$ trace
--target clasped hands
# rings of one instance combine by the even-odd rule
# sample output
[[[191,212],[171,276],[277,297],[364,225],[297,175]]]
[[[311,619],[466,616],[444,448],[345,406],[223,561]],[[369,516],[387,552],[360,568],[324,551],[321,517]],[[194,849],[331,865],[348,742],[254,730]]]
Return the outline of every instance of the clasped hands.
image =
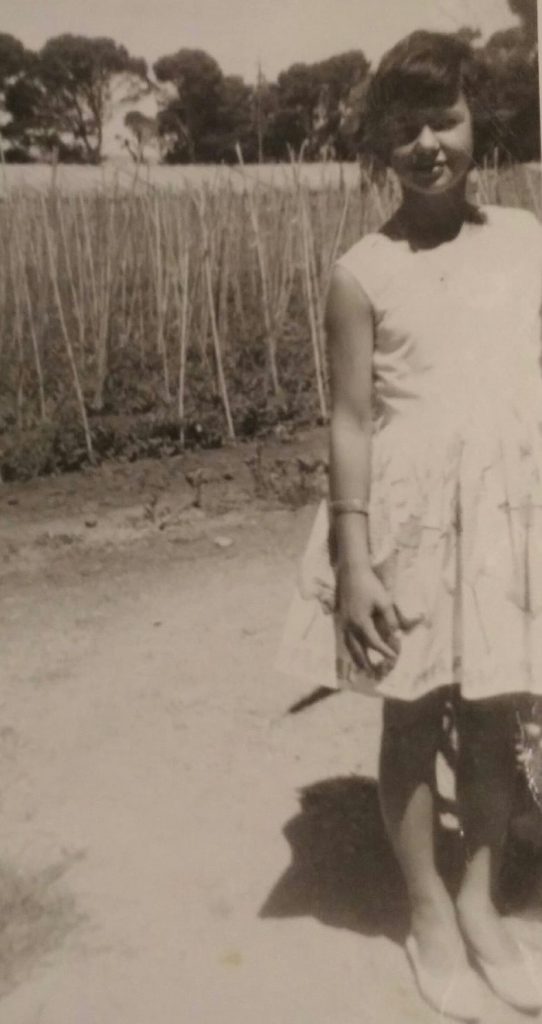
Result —
[[[346,647],[356,666],[371,673],[374,667],[371,653],[381,656],[392,668],[400,652],[401,640],[401,632],[409,626],[403,619],[385,587],[370,566],[353,568],[348,566],[342,566],[338,573],[338,612],[342,627]]]

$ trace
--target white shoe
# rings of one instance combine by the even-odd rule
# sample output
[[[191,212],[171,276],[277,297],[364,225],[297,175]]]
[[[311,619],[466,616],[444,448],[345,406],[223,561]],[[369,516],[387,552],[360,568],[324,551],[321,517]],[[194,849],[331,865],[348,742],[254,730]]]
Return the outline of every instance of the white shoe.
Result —
[[[461,1021],[478,1021],[482,1015],[484,1010],[484,994],[480,980],[474,971],[466,964],[456,971],[439,974],[430,973],[422,963],[416,938],[411,933],[405,941],[405,950],[420,993],[427,1003],[439,1013]]]
[[[529,953],[524,946],[518,943],[518,958],[509,963],[501,964],[492,964],[484,960],[474,952],[473,956],[477,965],[493,992],[503,1001],[521,1011],[536,1014],[542,1007],[542,990],[537,982]]]

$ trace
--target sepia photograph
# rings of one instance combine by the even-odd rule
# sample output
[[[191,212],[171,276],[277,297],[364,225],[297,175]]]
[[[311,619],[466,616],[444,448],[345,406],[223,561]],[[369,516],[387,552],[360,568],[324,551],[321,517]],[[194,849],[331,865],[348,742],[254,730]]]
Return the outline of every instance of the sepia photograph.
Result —
[[[538,0],[229,0],[221,6],[212,0],[94,0],[3,0],[0,24],[0,305],[0,769],[0,1024],[427,1024],[450,1021],[512,1024],[542,1018],[542,202]]]

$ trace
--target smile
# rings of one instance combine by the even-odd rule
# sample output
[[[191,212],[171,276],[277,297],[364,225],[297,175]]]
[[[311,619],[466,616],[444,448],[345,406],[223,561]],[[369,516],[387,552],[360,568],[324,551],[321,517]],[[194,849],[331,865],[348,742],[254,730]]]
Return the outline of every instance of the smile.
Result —
[[[438,162],[434,163],[417,163],[412,165],[415,172],[420,173],[429,173],[436,172],[442,170],[446,166],[445,162]]]

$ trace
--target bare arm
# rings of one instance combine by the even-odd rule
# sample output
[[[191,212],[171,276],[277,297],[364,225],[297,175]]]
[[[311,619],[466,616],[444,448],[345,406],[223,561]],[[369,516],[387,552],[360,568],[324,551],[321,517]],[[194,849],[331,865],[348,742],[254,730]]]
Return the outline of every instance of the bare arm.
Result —
[[[331,281],[326,310],[326,324],[332,407],[330,430],[330,491],[332,499],[358,498],[368,501],[370,485],[371,412],[373,327],[372,311],[369,301],[360,287],[347,271],[336,268]],[[336,530],[340,562],[355,566],[369,566],[369,560],[366,516],[358,515],[343,515],[337,518]]]
[[[330,430],[330,491],[332,499],[356,499],[369,500],[372,418],[371,407],[372,385],[373,318],[369,300],[354,278],[342,268],[335,268],[331,281],[326,308],[326,325],[332,406]],[[338,558],[339,610],[344,626],[346,643],[355,662],[362,667],[368,667],[367,651],[372,648],[388,658],[395,658],[397,653],[397,619],[388,594],[371,569],[368,536],[367,517],[359,514],[343,514],[336,517],[334,525]]]

